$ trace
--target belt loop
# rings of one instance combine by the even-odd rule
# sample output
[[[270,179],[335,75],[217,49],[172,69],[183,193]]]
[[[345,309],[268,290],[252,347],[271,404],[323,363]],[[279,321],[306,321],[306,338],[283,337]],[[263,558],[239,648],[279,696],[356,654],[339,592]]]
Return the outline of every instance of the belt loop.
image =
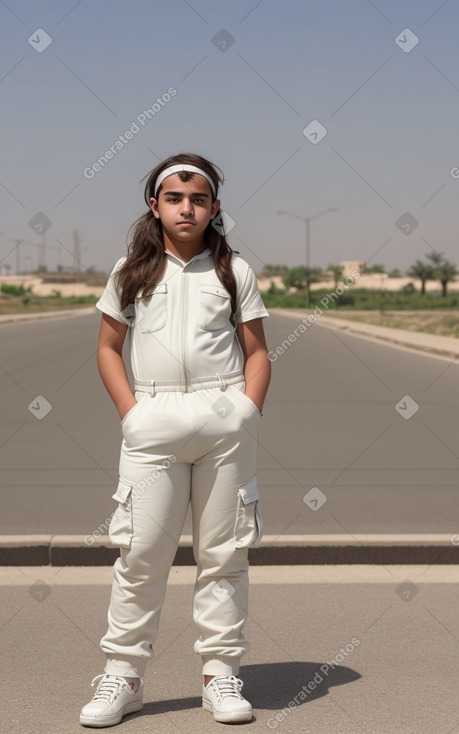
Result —
[[[225,379],[221,377],[222,376],[218,373],[216,373],[218,379],[220,383],[220,389],[221,391],[225,391],[227,387],[227,383]]]
[[[151,389],[152,391],[150,397],[154,398],[156,394],[155,385],[155,380],[151,380]]]

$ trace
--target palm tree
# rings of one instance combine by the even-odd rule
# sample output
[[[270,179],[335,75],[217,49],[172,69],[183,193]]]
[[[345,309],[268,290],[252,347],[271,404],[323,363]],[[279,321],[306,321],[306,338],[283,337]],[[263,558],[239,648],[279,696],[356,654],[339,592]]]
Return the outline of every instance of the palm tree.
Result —
[[[442,288],[442,297],[446,297],[448,284],[449,282],[453,282],[459,273],[455,265],[444,258],[442,253],[433,252],[427,255],[428,258],[433,266],[433,272],[434,278],[440,281]]]
[[[417,279],[421,280],[421,294],[425,296],[425,287],[427,280],[434,280],[434,270],[432,266],[419,260],[416,260],[415,264],[411,266],[407,273],[408,276]]]
[[[304,266],[299,266],[288,270],[290,271],[281,277],[286,288],[294,288],[299,291],[308,290],[311,283],[320,281],[322,274],[322,269],[317,267],[313,268],[307,268]]]
[[[439,252],[434,251],[432,252],[427,254],[426,256],[427,258],[434,267],[442,264],[444,260],[443,253],[439,253]]]
[[[459,273],[455,265],[449,261],[445,261],[441,266],[437,268],[435,272],[437,277],[441,284],[442,288],[442,296],[445,297],[447,296],[447,287],[449,282],[454,282],[456,277]]]
[[[344,269],[342,265],[329,264],[327,267],[327,271],[328,271],[333,274],[334,282],[335,287],[336,287],[343,276]]]

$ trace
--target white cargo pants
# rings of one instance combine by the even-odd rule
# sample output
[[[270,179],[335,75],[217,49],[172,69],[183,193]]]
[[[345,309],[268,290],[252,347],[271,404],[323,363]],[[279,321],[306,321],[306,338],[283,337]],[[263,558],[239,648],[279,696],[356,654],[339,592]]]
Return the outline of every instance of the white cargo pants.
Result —
[[[193,532],[193,549],[197,567],[193,617],[200,634],[193,649],[202,657],[204,675],[237,675],[241,656],[251,649],[242,631],[248,615],[248,548],[258,542],[262,535],[262,516],[259,508],[256,475],[258,425],[261,414],[256,406],[244,393],[244,377],[240,373],[213,380],[192,386],[192,392],[183,392],[172,386],[148,387],[135,382],[137,403],[122,420],[123,440],[121,450],[118,488],[113,497],[119,504],[112,518],[109,531],[112,542],[120,548],[120,556],[114,564],[114,577],[108,616],[108,629],[99,646],[107,654],[106,674],[144,676],[146,664],[152,657],[167,580],[178,545],[188,506],[191,501]]]

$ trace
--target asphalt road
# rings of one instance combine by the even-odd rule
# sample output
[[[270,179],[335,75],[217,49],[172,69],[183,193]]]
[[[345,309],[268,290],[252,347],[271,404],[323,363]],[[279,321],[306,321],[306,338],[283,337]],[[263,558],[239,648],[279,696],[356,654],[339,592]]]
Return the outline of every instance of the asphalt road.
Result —
[[[274,351],[284,342],[284,351],[273,364],[273,376],[259,430],[259,478],[266,534],[418,533],[459,533],[459,497],[458,365],[343,334],[314,324],[302,336],[287,338],[299,321],[297,316],[287,318],[274,313],[265,323],[269,348]],[[0,534],[89,534],[114,510],[113,492],[117,476],[121,432],[117,413],[98,375],[95,355],[100,313],[71,318],[0,325],[0,388],[3,402],[0,417],[0,453],[2,504]],[[183,532],[191,532],[188,521]]]

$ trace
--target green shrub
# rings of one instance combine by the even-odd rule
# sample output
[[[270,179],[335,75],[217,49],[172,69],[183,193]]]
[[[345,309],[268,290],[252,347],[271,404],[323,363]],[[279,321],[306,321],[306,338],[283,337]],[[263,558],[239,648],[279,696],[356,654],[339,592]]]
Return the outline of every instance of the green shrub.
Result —
[[[0,290],[4,293],[17,296],[21,296],[26,292],[23,285],[18,285],[3,283],[1,283]]]
[[[453,294],[443,297],[439,294],[426,294],[422,296],[419,292],[391,291],[356,288],[351,287],[340,294],[332,297],[336,299],[331,301],[331,296],[335,291],[322,289],[310,291],[310,308],[317,306],[325,311],[338,310],[342,308],[360,310],[415,310],[444,309],[449,310],[458,308],[459,302],[459,294]],[[291,308],[306,309],[306,292],[288,294],[285,289],[281,289],[271,286],[269,290],[262,294],[263,300],[267,308]],[[325,305],[320,303],[323,299],[328,299]]]

